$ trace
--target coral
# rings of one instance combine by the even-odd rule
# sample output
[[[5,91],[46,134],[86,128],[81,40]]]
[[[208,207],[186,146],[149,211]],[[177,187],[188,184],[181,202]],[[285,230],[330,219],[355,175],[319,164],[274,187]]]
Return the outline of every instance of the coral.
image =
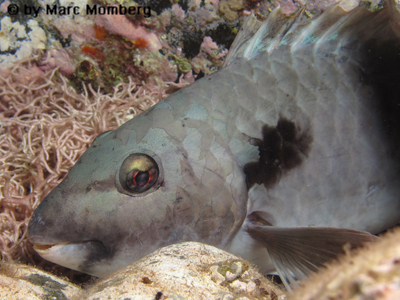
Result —
[[[47,56],[41,64],[40,69],[43,70],[48,70],[58,68],[58,69],[61,73],[62,74],[66,76],[73,74],[74,70],[74,67],[68,54],[64,49],[50,49],[46,52]]]
[[[9,16],[4,16],[0,22],[0,53],[1,51],[0,60],[0,64],[9,66],[13,62],[31,55],[33,49],[45,49],[47,42],[47,36],[44,30],[41,28],[36,20],[32,19],[27,22],[25,26],[18,21],[13,22]]]
[[[222,58],[226,53],[240,24],[239,19],[229,23],[218,15],[218,1],[192,1],[188,3],[180,2],[172,4],[150,1],[151,14],[145,16],[111,15],[99,15],[86,14],[87,0],[72,1],[68,0],[60,1],[59,5],[69,6],[74,5],[80,7],[80,15],[43,13],[47,4],[51,7],[59,2],[52,0],[34,2],[42,8],[42,12],[35,18],[29,15],[16,15],[16,21],[5,15],[2,19],[2,31],[0,35],[0,46],[6,50],[0,53],[0,68],[10,67],[16,60],[30,57],[36,48],[49,50],[46,52],[53,57],[47,61],[50,67],[59,67],[61,72],[69,78],[76,90],[81,91],[80,83],[90,84],[96,89],[100,88],[102,92],[111,92],[113,86],[121,82],[127,82],[128,76],[133,76],[142,82],[162,84],[162,81],[176,81],[179,76],[192,70],[204,74],[210,74],[222,66]],[[201,45],[205,36],[209,36],[218,44],[218,49],[206,55],[202,55]],[[137,6],[133,1],[104,2],[108,7]],[[170,60],[169,54],[178,55],[179,60]],[[7,7],[3,3],[1,10],[6,11]],[[27,46],[20,47],[21,43],[25,43],[26,38]],[[199,55],[194,64],[191,60]]]
[[[213,42],[211,37],[205,36],[203,40],[203,44],[202,42],[201,47],[206,53],[211,53],[212,51],[212,49],[218,49],[218,45],[214,42]]]
[[[5,17],[1,20],[0,25],[1,30],[0,33],[0,51],[3,52],[9,50],[16,41],[18,39],[19,39],[27,37],[24,26],[23,26],[18,22],[12,23],[10,17]]]
[[[244,8],[243,3],[241,0],[221,0],[219,3],[219,9],[220,13],[224,15],[224,17],[230,21],[232,21],[238,18],[239,16],[238,10],[239,10]]]
[[[161,49],[161,44],[155,33],[149,32],[143,27],[132,24],[126,17],[125,15],[97,15],[95,21],[98,26],[103,26],[108,32],[123,36],[134,41],[138,40],[142,40],[146,42],[146,47],[149,51],[153,51]]]
[[[172,12],[175,14],[178,19],[182,19],[182,21],[185,17],[185,13],[183,9],[177,4],[174,4],[172,7]]]

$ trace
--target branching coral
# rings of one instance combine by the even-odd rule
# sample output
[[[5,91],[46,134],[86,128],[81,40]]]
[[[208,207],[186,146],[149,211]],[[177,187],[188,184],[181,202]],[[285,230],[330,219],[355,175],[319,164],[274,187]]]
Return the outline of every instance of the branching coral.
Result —
[[[2,258],[9,261],[17,258],[25,262],[38,263],[38,257],[34,253],[26,237],[27,224],[31,215],[44,196],[60,183],[69,170],[88,147],[95,137],[102,132],[114,129],[167,96],[167,87],[140,83],[131,78],[128,83],[119,83],[111,94],[103,94],[84,85],[84,93],[78,94],[73,88],[69,87],[66,79],[55,69],[49,69],[43,72],[38,67],[39,55],[31,59],[20,62],[8,72],[0,75],[0,245]]]

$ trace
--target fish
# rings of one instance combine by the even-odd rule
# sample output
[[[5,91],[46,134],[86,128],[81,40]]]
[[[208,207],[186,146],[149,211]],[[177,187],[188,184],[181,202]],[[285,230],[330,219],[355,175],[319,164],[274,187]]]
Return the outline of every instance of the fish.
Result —
[[[36,250],[45,260],[99,277],[106,277],[161,247],[187,241],[195,241],[215,246],[242,257],[257,265],[261,272],[277,271],[288,288],[347,250],[375,240],[378,233],[397,224],[400,219],[400,98],[400,65],[399,14],[395,1],[386,1],[383,8],[373,13],[360,6],[347,12],[337,3],[311,21],[303,9],[290,17],[285,16],[279,7],[273,10],[265,21],[259,21],[253,14],[248,17],[233,44],[221,69],[183,88],[116,129],[99,135],[70,171],[63,181],[48,194],[34,212],[28,226],[28,235]]]

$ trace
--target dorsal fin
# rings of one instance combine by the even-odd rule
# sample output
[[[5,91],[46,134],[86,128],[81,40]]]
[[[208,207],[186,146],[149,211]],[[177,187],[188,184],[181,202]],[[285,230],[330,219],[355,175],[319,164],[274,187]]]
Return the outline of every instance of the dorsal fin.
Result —
[[[290,28],[302,15],[304,11],[304,7],[297,12],[294,16],[290,18],[283,14],[279,6],[275,8],[264,22],[258,21],[253,12],[246,18],[242,27],[235,39],[227,56],[224,62],[223,67],[227,66],[233,61],[239,58],[244,57],[251,58],[260,53],[267,50],[272,46],[278,44],[279,42]]]
[[[222,67],[225,67],[231,62],[238,58],[242,57],[244,52],[248,46],[248,42],[255,34],[262,24],[262,22],[258,20],[252,12],[250,15],[245,18],[244,23],[231,46],[226,58]]]
[[[278,48],[282,45],[290,45],[293,53],[307,45],[312,45],[316,53],[321,46],[326,52],[329,40],[335,41],[334,46],[343,41],[347,43],[351,42],[351,39],[356,40],[359,44],[369,39],[381,29],[378,25],[385,26],[389,26],[381,20],[388,19],[387,8],[385,8],[380,11],[373,13],[362,7],[356,7],[349,12],[343,9],[342,4],[339,2],[328,9],[321,15],[313,20],[305,18],[305,7],[302,7],[293,17],[288,17],[283,14],[280,7],[275,8],[264,22],[258,21],[253,13],[247,17],[242,28],[235,39],[224,63],[223,67],[225,67],[238,58],[245,57],[250,59],[260,53],[266,51],[270,52]],[[391,25],[397,34],[400,30],[400,15],[396,8],[396,4],[394,0],[389,0],[393,16],[391,16]],[[358,36],[357,33],[362,33],[362,36]]]

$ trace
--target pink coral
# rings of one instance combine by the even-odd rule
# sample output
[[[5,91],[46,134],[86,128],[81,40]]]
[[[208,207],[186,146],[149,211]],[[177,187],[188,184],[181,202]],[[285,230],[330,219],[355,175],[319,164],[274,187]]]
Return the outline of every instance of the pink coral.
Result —
[[[298,10],[298,7],[291,1],[281,1],[280,4],[282,11],[285,15],[290,15],[294,13]]]
[[[161,47],[161,43],[156,34],[147,31],[144,27],[132,24],[124,15],[109,15],[105,14],[96,16],[95,23],[100,26],[103,26],[109,32],[123,36],[129,39],[136,40],[143,40],[147,42],[147,50],[152,51],[159,50]]]
[[[95,39],[94,22],[93,17],[80,15],[75,17],[73,22],[71,22],[71,18],[67,16],[60,16],[57,18],[51,19],[51,24],[56,27],[64,39],[70,38],[78,45],[83,44],[89,40]],[[51,17],[53,15],[44,15],[46,19]]]
[[[10,4],[10,1],[7,0],[3,2],[0,6],[0,11],[6,13],[7,13],[7,9]]]
[[[59,68],[59,70],[62,74],[66,76],[70,75],[74,73],[74,66],[73,66],[70,58],[69,57],[67,52],[63,49],[49,49],[51,50],[47,51],[47,56],[40,67],[41,70],[46,70],[53,69],[57,67]]]
[[[206,53],[211,53],[212,51],[212,49],[218,49],[218,45],[214,42],[213,42],[211,37],[207,36],[205,36],[203,40],[203,44],[202,42],[201,47]]]
[[[214,7],[214,8],[217,12],[219,9],[219,0],[213,0],[209,2],[212,3]]]
[[[172,10],[173,12],[178,18],[183,19],[185,18],[185,11],[178,5],[180,4],[175,4],[172,6]]]

